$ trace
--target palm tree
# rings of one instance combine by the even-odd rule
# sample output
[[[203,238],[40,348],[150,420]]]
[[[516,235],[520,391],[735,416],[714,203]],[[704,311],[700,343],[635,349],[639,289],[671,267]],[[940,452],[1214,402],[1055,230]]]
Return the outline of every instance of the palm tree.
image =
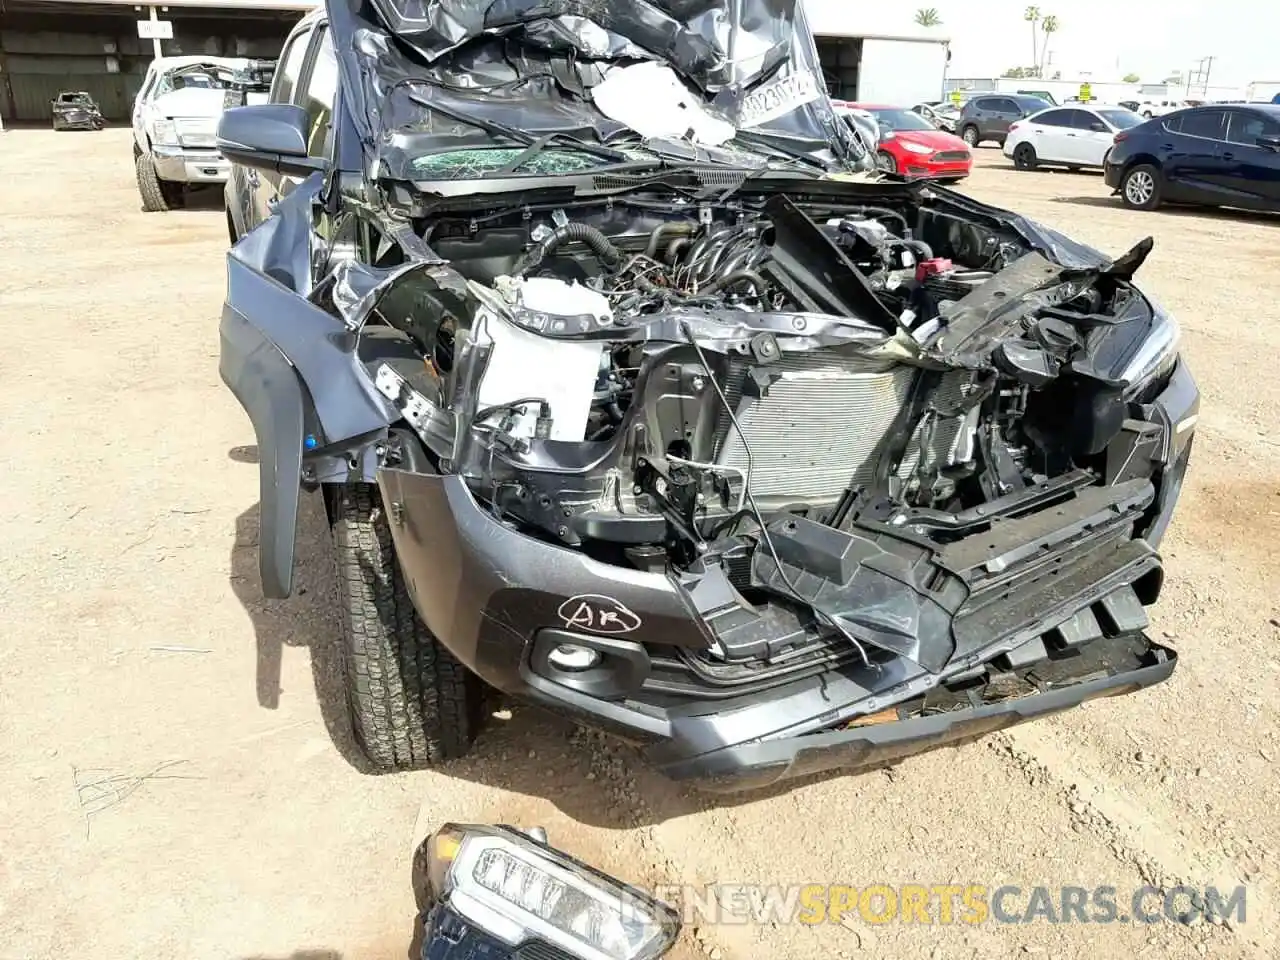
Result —
[[[1041,12],[1039,6],[1028,6],[1025,10],[1023,19],[1030,23],[1032,28],[1033,48],[1033,64],[1038,64],[1039,62],[1037,38],[1037,25],[1041,18]]]
[[[915,23],[923,27],[930,28],[942,25],[942,20],[936,8],[923,8],[917,10],[915,16]]]
[[[1050,15],[1044,17],[1041,22],[1041,29],[1044,35],[1044,39],[1040,53],[1042,58],[1047,57],[1050,36],[1060,29],[1060,22],[1056,16]],[[1040,65],[1043,72],[1043,58]]]

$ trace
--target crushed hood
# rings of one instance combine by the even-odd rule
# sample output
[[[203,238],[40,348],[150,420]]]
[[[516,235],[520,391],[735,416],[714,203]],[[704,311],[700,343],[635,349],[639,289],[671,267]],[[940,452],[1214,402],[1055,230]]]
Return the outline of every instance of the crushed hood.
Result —
[[[581,55],[598,59],[630,57],[661,59],[703,90],[718,91],[734,83],[748,82],[790,58],[798,5],[795,0],[554,0],[371,0],[387,27],[431,62],[484,33],[532,32],[541,41],[575,48]]]
[[[856,166],[863,154],[831,110],[812,33],[796,0],[372,0],[326,0],[343,82],[372,175],[415,181],[414,161],[431,153],[493,145],[493,136],[456,120],[460,116],[504,124],[532,134],[566,133],[595,143],[636,132],[627,112],[603,111],[592,94],[614,71],[653,62],[670,71],[687,92],[694,108],[737,130],[737,144],[766,155],[798,157],[827,169]]]

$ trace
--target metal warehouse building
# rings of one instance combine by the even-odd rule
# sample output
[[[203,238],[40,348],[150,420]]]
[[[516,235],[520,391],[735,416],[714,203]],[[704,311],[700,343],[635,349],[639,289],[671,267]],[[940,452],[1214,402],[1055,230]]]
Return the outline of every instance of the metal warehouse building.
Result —
[[[173,37],[162,41],[164,55],[192,54],[276,57],[288,31],[314,0],[189,0],[155,7],[117,0],[48,0],[0,0],[0,116],[6,122],[49,122],[51,100],[62,90],[90,91],[109,120],[126,120],[156,46],[153,40],[140,38],[137,21],[154,19],[171,24]]]

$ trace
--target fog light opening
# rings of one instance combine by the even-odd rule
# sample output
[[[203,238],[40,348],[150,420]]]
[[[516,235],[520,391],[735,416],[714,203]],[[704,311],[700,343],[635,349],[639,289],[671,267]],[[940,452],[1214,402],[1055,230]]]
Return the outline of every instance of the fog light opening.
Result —
[[[590,669],[598,665],[602,659],[600,652],[585,646],[573,644],[559,644],[548,655],[548,663],[556,669],[567,672],[582,672]]]

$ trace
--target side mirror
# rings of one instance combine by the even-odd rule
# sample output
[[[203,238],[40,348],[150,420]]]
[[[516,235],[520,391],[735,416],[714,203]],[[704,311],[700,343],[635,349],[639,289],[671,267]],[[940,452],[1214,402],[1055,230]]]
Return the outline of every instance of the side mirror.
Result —
[[[218,124],[216,137],[218,149],[227,160],[252,168],[303,177],[328,166],[324,159],[308,155],[308,118],[305,110],[297,105],[268,103],[229,108],[224,111]]]
[[[1259,147],[1275,152],[1280,152],[1280,135],[1271,134],[1259,136],[1256,141]]]
[[[1100,121],[1093,121],[1091,124],[1091,130],[1094,132],[1107,133],[1109,131],[1106,125]]]

